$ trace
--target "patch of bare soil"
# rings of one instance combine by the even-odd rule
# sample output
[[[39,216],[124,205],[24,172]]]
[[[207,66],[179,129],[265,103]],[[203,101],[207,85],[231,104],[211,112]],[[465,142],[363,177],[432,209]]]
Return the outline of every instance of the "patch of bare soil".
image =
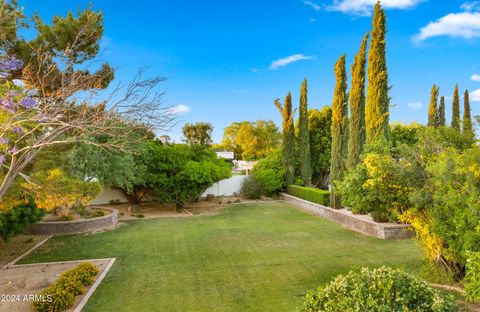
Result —
[[[7,242],[0,239],[0,267],[1,267],[12,261],[17,258],[21,255],[26,252],[47,237],[46,235],[19,235],[12,238]]]
[[[145,219],[168,217],[187,217],[195,215],[207,215],[218,214],[223,209],[232,204],[243,203],[261,203],[273,200],[269,198],[264,198],[261,200],[249,200],[242,197],[234,196],[224,197],[214,197],[202,198],[196,202],[187,204],[184,210],[178,212],[176,209],[174,204],[167,204],[155,202],[142,202],[140,211],[131,213],[129,210],[130,204],[127,203],[121,204],[103,205],[106,207],[117,209],[119,213],[119,220],[122,221],[146,218]]]
[[[130,204],[124,204],[106,205],[105,207],[113,208],[118,210],[119,214],[119,221],[138,219],[144,218],[146,219],[166,217],[184,217],[189,216],[188,213],[182,212],[180,213],[176,212],[174,205],[168,205],[152,202],[141,203],[141,207],[140,211],[133,213],[129,211]]]
[[[59,277],[62,273],[74,267],[82,262],[91,262],[95,264],[99,270],[99,274],[95,277],[98,278],[111,260],[93,260],[91,261],[64,262],[44,264],[24,265],[18,265],[0,270],[0,311],[19,312],[24,312],[31,311],[33,296],[40,293],[41,290],[53,284]],[[73,311],[75,307],[79,304],[88,290],[88,287],[82,295],[77,296],[74,306],[66,311]]]

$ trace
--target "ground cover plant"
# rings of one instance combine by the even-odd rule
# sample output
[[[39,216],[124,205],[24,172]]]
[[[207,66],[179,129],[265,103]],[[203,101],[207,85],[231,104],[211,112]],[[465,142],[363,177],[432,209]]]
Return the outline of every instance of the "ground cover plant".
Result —
[[[79,295],[84,293],[85,288],[93,283],[93,278],[99,273],[97,268],[94,264],[86,262],[88,263],[82,263],[71,269],[65,272],[56,280],[54,284],[44,289],[38,297],[45,300],[34,301],[33,306],[33,311],[40,312],[62,311],[72,307],[75,301],[75,296]]]

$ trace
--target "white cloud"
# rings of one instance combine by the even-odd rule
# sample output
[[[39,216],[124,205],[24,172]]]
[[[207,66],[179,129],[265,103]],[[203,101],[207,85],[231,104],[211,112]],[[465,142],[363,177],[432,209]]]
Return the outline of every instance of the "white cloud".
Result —
[[[477,89],[470,92],[470,100],[474,102],[480,102],[480,89]]]
[[[303,3],[308,6],[312,8],[317,11],[320,11],[321,7],[321,6],[312,1],[308,0],[304,0]]]
[[[371,14],[374,6],[378,0],[333,0],[333,4],[327,7],[328,10],[339,11],[345,13],[357,15],[362,15],[367,16]],[[421,2],[425,1],[427,0],[382,0],[381,3],[382,7],[386,9],[408,9],[414,7]]]
[[[469,2],[466,2],[461,5],[461,9],[465,11],[471,12],[472,11],[478,11],[480,8],[480,1],[473,1]]]
[[[420,109],[423,105],[423,103],[421,102],[412,102],[407,105],[410,107],[416,109]]]
[[[283,58],[279,59],[271,63],[270,69],[274,70],[279,68],[290,64],[296,62],[303,60],[308,60],[313,58],[310,56],[306,56],[303,54],[296,54]]]
[[[423,41],[429,38],[440,36],[459,37],[469,39],[480,36],[480,12],[462,12],[460,13],[451,13],[437,20],[432,22],[420,29],[420,32],[413,38],[418,41]]]
[[[179,104],[179,105],[174,106],[169,109],[169,112],[172,114],[182,114],[187,113],[191,111],[190,107],[187,107],[189,106],[183,104]]]
[[[473,81],[480,82],[480,75],[476,74],[474,74],[471,76],[471,80]]]

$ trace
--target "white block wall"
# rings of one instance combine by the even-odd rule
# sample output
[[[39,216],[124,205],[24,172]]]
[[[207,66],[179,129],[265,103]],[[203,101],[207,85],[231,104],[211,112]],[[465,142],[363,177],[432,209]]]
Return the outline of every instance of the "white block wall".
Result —
[[[241,175],[236,175],[226,179],[222,180],[216,183],[206,190],[200,197],[205,197],[209,194],[212,194],[216,196],[233,196],[234,193],[239,194],[242,185],[247,176]]]

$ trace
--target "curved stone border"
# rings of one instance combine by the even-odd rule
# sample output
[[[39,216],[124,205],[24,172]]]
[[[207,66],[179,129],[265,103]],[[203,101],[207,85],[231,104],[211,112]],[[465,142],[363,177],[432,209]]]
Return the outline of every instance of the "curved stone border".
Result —
[[[362,215],[356,215],[345,209],[335,209],[317,204],[288,194],[282,193],[281,195],[284,200],[302,209],[333,221],[342,225],[350,229],[366,235],[388,240],[403,239],[414,237],[415,235],[414,231],[409,231],[410,225],[406,224],[386,223],[376,223],[370,216]]]
[[[88,219],[69,221],[38,222],[34,224],[28,229],[27,233],[37,235],[57,235],[81,233],[86,233],[101,230],[115,226],[118,222],[118,211],[112,208],[91,206],[90,208],[94,209],[111,211],[111,213],[105,216]]]

